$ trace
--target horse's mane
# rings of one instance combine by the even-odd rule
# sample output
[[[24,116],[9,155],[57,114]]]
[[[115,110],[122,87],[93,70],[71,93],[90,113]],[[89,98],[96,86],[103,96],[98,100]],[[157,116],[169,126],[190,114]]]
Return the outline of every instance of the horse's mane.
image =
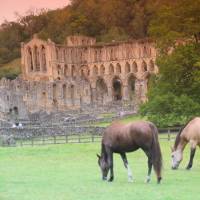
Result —
[[[177,135],[175,140],[174,149],[176,149],[180,141],[180,136],[183,130],[194,118],[195,117],[191,118],[190,118],[186,124],[182,127],[181,128],[179,131],[179,133]]]

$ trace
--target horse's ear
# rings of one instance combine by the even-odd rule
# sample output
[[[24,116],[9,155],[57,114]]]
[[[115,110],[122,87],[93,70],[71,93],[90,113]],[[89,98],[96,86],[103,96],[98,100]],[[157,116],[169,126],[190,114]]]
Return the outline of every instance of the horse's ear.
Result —
[[[99,159],[100,157],[100,155],[96,154]]]

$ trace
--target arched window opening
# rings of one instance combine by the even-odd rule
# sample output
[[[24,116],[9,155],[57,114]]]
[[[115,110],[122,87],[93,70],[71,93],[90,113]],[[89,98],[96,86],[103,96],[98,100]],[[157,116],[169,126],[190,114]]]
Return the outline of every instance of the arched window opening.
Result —
[[[28,47],[27,52],[28,53],[27,60],[29,71],[32,72],[34,68],[33,67],[32,53],[32,51],[30,47]]]
[[[64,76],[67,77],[68,75],[68,66],[66,64],[64,67]]]
[[[145,61],[143,61],[141,66],[141,70],[142,72],[146,72],[147,70],[147,65]]]
[[[108,91],[107,86],[104,80],[105,79],[99,78],[96,83],[96,89],[97,93],[96,98],[97,104],[103,104],[106,97],[108,93]]]
[[[135,77],[134,76],[130,76],[128,80],[128,86],[129,96],[129,100],[132,100],[130,101],[134,100],[135,90]]]
[[[102,75],[102,77],[105,73],[105,67],[102,65],[101,64],[100,71],[100,75]]]
[[[121,67],[119,63],[118,63],[116,67],[116,72],[118,75],[121,74]]]
[[[71,69],[71,76],[74,78],[76,75],[76,70],[74,64]]]
[[[47,71],[46,60],[46,51],[44,46],[42,46],[41,51],[41,60],[42,64],[41,62],[42,66],[42,71],[45,72]]]
[[[70,92],[71,104],[74,105],[75,103],[75,98],[74,100],[75,96],[75,89],[74,85],[71,85],[70,88]]]
[[[130,64],[128,63],[126,63],[125,67],[125,71],[126,75],[128,73],[130,73],[131,69],[130,68]]]
[[[137,73],[138,71],[138,67],[136,62],[134,62],[132,66],[132,71],[133,73]]]
[[[40,71],[40,66],[39,55],[39,51],[37,46],[35,46],[34,49],[34,58],[36,69],[36,71]]]
[[[122,99],[122,84],[120,79],[118,78],[114,78],[113,81],[113,97],[115,101],[123,100]]]
[[[94,66],[93,71],[93,76],[98,76],[98,67],[96,66]]]
[[[110,63],[109,70],[109,75],[113,75],[114,73],[114,66],[111,64]]]

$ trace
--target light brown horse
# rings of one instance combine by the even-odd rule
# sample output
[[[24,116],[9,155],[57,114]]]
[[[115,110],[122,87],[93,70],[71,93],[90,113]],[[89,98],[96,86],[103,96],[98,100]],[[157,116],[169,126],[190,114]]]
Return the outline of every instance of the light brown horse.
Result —
[[[159,184],[161,180],[162,160],[162,156],[158,139],[158,131],[156,127],[153,123],[145,121],[139,121],[137,122],[133,122],[125,125],[120,123],[114,123],[107,127],[103,135],[101,147],[101,156],[97,154],[98,158],[98,163],[101,169],[102,175],[102,180],[107,180],[107,176],[110,169],[110,177],[108,181],[113,181],[114,177],[113,166],[113,153],[119,153],[121,156],[125,166],[128,171],[128,177],[129,181],[133,180],[131,171],[127,161],[126,152],[132,152],[138,150],[140,147],[144,151],[148,158],[148,174],[146,182],[149,182],[152,168],[152,164],[157,176],[157,181]]]
[[[187,123],[180,131],[177,135],[175,141],[174,147],[172,149],[172,169],[177,169],[179,165],[183,158],[183,151],[187,143],[188,144],[189,142],[191,150],[190,155],[190,159],[186,169],[191,169],[193,164],[193,160],[195,153],[197,144],[199,147],[200,145],[200,117],[196,117]]]

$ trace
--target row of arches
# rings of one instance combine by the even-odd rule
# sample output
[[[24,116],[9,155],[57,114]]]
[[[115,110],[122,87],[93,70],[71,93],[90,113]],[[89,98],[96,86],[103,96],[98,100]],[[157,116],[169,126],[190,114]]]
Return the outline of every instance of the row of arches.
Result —
[[[46,54],[46,50],[44,46],[45,45],[42,45],[39,47],[35,45],[32,49],[29,45],[27,48],[27,60],[28,68],[29,72],[37,72],[42,71],[40,72],[45,72],[47,71]]]
[[[75,86],[72,84],[68,86],[65,84],[63,84],[62,87],[62,97],[65,103],[68,99],[70,100],[72,105],[74,105],[75,101]],[[53,98],[53,103],[56,105],[58,102],[59,94],[59,90],[57,85],[55,84],[53,84],[53,90],[52,94]]]
[[[61,66],[59,63],[56,68],[57,73],[56,74],[59,80],[61,76],[62,77],[71,77],[73,78],[78,76],[85,77],[93,76],[94,77],[108,75],[114,75],[127,74],[134,73],[134,74],[147,72],[147,71],[151,72],[155,72],[155,66],[153,61],[151,59],[149,62],[143,61],[140,63],[138,64],[135,60],[133,63],[127,62],[124,64],[123,65],[119,63],[115,64],[110,64],[106,70],[106,68],[103,64],[99,66],[95,65],[92,68],[92,70],[89,66],[85,65],[87,66],[82,65],[78,70],[77,67],[78,66],[73,65],[69,66],[67,65]]]
[[[152,60],[147,64],[144,60],[139,66],[136,61],[131,64],[128,62],[127,61],[124,67],[125,69],[123,70],[123,65],[122,65],[119,63],[115,64],[117,65],[111,64],[109,66],[108,71],[108,75],[112,75],[115,74],[119,75],[119,74],[123,73],[122,70],[125,72],[125,74],[132,73],[136,73],[140,72],[143,73],[147,71],[154,72],[155,68],[154,63]],[[93,76],[96,76],[101,75],[99,76],[105,75],[106,71],[104,64],[99,67],[98,68],[96,64],[93,68]]]
[[[136,83],[135,78],[133,75],[130,75],[127,82],[127,87],[126,89],[125,87],[121,79],[117,76],[113,77],[111,85],[112,90],[112,94],[109,94],[108,91],[108,87],[105,81],[102,77],[99,77],[96,82],[96,101],[99,103],[103,103],[105,99],[106,99],[108,95],[112,95],[112,100],[115,101],[122,100],[125,94],[127,96],[128,100],[133,101],[135,96],[135,81]],[[127,94],[123,90],[127,89]]]

